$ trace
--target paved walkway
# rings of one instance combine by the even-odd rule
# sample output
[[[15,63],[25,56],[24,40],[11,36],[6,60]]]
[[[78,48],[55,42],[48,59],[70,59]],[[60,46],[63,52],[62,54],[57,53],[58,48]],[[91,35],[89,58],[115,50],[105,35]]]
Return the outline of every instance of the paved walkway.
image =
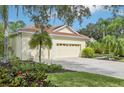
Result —
[[[122,62],[109,61],[103,60],[92,59],[86,58],[66,58],[62,59],[59,59],[55,61],[51,61],[56,64],[60,64],[66,69],[76,71],[82,71],[94,73],[104,75],[111,76],[124,79],[124,63]]]

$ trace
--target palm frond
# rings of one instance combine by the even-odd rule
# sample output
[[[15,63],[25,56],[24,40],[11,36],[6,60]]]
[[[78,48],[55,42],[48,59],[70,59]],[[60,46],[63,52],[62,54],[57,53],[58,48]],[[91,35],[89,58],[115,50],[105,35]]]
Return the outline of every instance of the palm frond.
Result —
[[[51,38],[48,34],[47,32],[43,31],[43,33],[39,32],[37,32],[34,34],[29,42],[30,48],[35,48],[40,45],[40,41],[41,43],[42,48],[43,47],[50,48],[52,47],[52,43]]]

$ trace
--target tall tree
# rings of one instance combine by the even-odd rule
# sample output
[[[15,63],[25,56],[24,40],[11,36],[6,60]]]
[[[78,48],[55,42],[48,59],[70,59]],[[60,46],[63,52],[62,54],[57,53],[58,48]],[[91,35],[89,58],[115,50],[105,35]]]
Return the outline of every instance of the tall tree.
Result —
[[[99,19],[97,26],[97,30],[101,31],[102,35],[102,39],[103,38],[106,36],[108,29],[108,24],[110,23],[109,20],[103,19]]]
[[[7,63],[8,61],[8,21],[9,11],[10,7],[14,7],[13,6],[1,5],[0,8],[0,18],[2,19],[4,27],[3,31],[4,33],[4,63]],[[15,12],[17,15],[18,17],[19,6],[14,6],[15,10]],[[22,9],[24,7],[23,5]]]
[[[96,29],[95,28],[95,24],[91,23],[89,23],[88,27],[87,25],[87,30],[89,33],[89,37],[92,37],[93,34]]]
[[[124,18],[122,17],[115,17],[108,26],[109,31],[111,31],[111,33],[117,37],[123,36],[124,32],[122,32],[124,29]]]
[[[93,37],[94,32],[96,27],[96,25],[92,23],[90,23],[85,27],[87,28],[83,28],[78,31],[81,35],[82,34],[86,35],[90,37]]]
[[[9,22],[9,26],[10,32],[15,32],[17,29],[22,28],[26,25],[23,21],[19,20],[21,21],[11,22]]]
[[[3,58],[3,54],[4,50],[3,52],[4,46],[4,41],[3,43],[4,39],[3,26],[2,22],[1,24],[0,22],[0,58],[2,56]]]
[[[8,8],[9,10],[8,6],[4,5],[5,6],[0,6],[0,15],[3,21],[4,29],[3,27],[4,37],[4,61],[5,63],[8,62]]]

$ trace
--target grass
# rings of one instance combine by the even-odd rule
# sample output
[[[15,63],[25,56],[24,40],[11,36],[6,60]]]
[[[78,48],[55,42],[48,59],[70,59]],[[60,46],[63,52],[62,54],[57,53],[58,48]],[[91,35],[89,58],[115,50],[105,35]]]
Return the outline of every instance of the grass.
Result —
[[[124,57],[123,59],[119,60],[120,62],[124,62]]]
[[[61,73],[56,73],[48,74],[48,79],[51,80],[52,83],[59,87],[120,87],[124,86],[124,80],[111,77],[101,75],[88,73],[86,72],[65,72]]]

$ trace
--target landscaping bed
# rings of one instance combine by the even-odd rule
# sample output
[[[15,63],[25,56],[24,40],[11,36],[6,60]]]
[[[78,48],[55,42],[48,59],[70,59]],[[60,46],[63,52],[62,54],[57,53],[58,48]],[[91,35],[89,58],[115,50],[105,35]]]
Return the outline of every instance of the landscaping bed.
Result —
[[[106,35],[106,36],[100,39],[101,40],[93,41],[94,42],[88,41],[87,43],[87,47],[82,50],[82,57],[91,58],[95,58],[100,60],[104,60],[117,61],[124,62],[124,39],[122,37],[118,37],[118,38],[114,36],[108,35]]]
[[[95,54],[97,55],[93,58],[100,60],[105,60],[118,62],[124,62],[124,57],[114,56],[110,57],[109,54]]]
[[[37,63],[26,61],[28,62],[24,61],[26,62],[21,62],[18,60],[14,61],[10,61],[9,63],[2,63],[1,61],[0,66],[0,86],[3,87],[44,87],[55,86],[57,85],[53,85],[47,78],[47,74],[45,73],[47,73],[63,72],[64,71],[61,65],[52,64],[50,65],[45,64],[41,63]]]

